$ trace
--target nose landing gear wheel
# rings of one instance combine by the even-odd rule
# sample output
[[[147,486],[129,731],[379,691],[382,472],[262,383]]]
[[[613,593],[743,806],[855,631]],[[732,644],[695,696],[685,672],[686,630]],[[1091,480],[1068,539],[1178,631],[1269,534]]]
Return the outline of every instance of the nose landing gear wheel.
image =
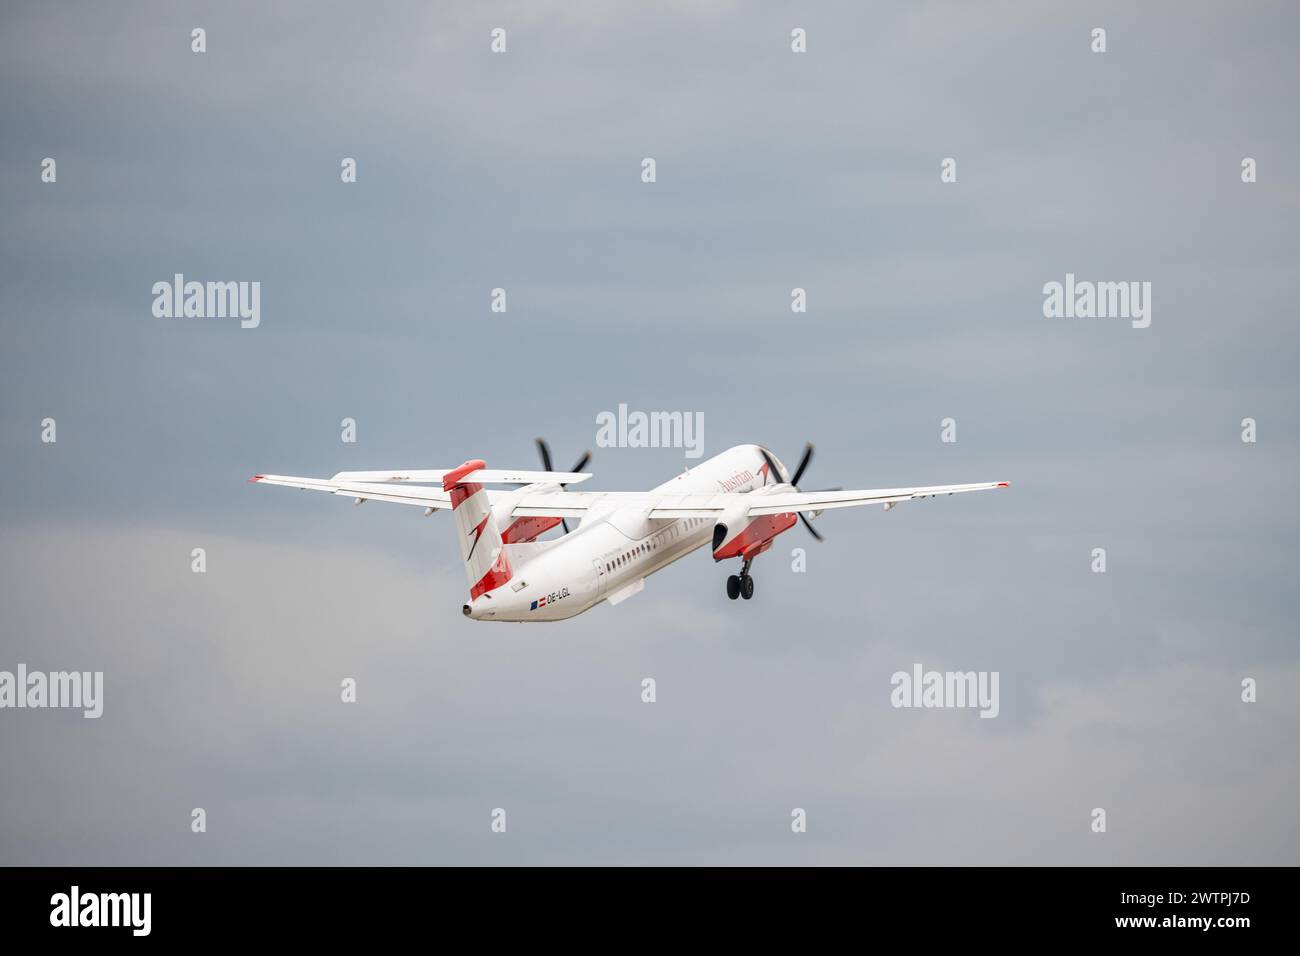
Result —
[[[726,585],[726,591],[729,599],[734,600],[738,597],[741,591],[741,583],[738,575],[732,575],[727,578]]]
[[[751,576],[746,575],[741,579],[740,586],[740,594],[746,601],[752,598],[754,591],[754,581]]]

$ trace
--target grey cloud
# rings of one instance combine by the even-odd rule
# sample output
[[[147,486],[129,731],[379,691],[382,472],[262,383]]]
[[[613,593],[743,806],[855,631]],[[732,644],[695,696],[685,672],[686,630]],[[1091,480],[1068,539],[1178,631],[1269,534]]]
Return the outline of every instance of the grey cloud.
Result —
[[[1295,292],[1296,13],[1283,5],[1149,4],[518,4],[361,4],[8,4],[1,17],[0,261],[1,665],[66,657],[109,672],[106,717],[73,725],[58,714],[3,714],[0,736],[25,769],[0,781],[4,858],[25,862],[911,862],[1278,862],[1294,856],[1292,748],[1296,555]],[[656,577],[635,601],[538,632],[463,623],[453,547],[440,520],[245,485],[254,471],[327,475],[344,468],[533,463],[532,436],[545,433],[563,460],[594,444],[596,413],[619,405],[703,412],[708,453],[757,440],[788,456],[815,440],[814,485],[876,486],[1011,479],[1009,493],[823,516],[824,545],[795,533],[759,562],[756,605],[725,604],[720,569],[700,554]],[[896,713],[885,704],[888,674],[915,661],[1003,672],[1001,716]],[[262,327],[152,318],[150,285],[179,271],[200,279],[262,281]],[[1043,318],[1041,287],[1065,274],[1154,282],[1153,325]],[[679,451],[596,449],[594,488],[645,488],[682,468]],[[485,805],[513,808],[509,844],[487,843]],[[362,701],[349,716],[332,691],[347,668],[362,678]],[[1079,826],[1089,806],[1118,807],[1104,843]],[[211,839],[191,841],[185,811],[211,800]],[[1261,703],[1226,705],[1245,674],[1260,676]],[[786,821],[791,806],[809,805],[808,839],[792,843]],[[661,678],[661,704],[640,706],[635,690],[647,672]],[[189,548],[210,546],[210,574],[188,573]],[[488,30],[509,28],[510,54],[488,54]],[[1086,52],[1093,25],[1109,28],[1110,53]],[[795,23],[810,31],[807,56],[787,53]],[[358,158],[360,182],[338,183],[341,157]],[[39,183],[41,157],[59,159],[58,185]],[[1087,572],[1093,546],[1109,549],[1108,574]],[[509,288],[508,314],[486,310],[494,286]],[[1243,155],[1259,159],[1259,183],[1239,183]],[[209,29],[209,53],[188,52],[194,25]],[[810,313],[789,313],[792,287],[808,289]],[[958,158],[958,184],[938,182],[942,157]],[[1244,416],[1259,419],[1259,444],[1238,441]],[[645,155],[659,159],[659,183],[638,182]],[[58,444],[38,442],[44,416],[58,418]],[[358,419],[359,443],[339,442],[342,417]],[[808,548],[809,573],[789,572],[794,546]],[[937,440],[945,416],[959,421],[955,446]]]

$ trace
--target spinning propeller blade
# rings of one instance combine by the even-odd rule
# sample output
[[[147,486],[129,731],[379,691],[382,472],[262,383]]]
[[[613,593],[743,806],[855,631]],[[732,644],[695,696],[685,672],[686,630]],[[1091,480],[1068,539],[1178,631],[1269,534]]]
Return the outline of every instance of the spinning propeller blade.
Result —
[[[539,451],[545,471],[554,471],[550,450],[546,441],[540,437],[536,437],[535,443]],[[592,456],[590,450],[585,450],[575,466],[570,471],[579,473],[589,462]],[[569,531],[566,520],[562,518],[561,523],[567,535]],[[560,487],[565,487],[563,482]]]

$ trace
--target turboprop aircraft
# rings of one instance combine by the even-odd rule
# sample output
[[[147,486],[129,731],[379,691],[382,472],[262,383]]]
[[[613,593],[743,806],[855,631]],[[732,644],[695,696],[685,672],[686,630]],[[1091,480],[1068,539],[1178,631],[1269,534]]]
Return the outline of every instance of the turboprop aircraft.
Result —
[[[735,446],[647,492],[573,492],[565,487],[591,478],[581,470],[591,458],[587,451],[570,472],[553,472],[549,448],[538,438],[544,471],[489,469],[483,460],[470,460],[453,469],[339,472],[329,480],[258,474],[249,481],[350,496],[358,505],[370,500],[415,505],[429,514],[451,509],[471,590],[462,613],[470,619],[521,622],[570,619],[605,600],[615,606],[643,589],[646,577],[704,545],[710,545],[714,561],[740,560],[740,572],[726,578],[727,597],[751,599],[755,590],[750,568],[754,559],[772,547],[775,538],[801,521],[817,540],[823,540],[809,520],[830,509],[880,504],[886,511],[903,501],[1007,487],[1007,482],[888,489],[800,491],[798,486],[812,457],[813,445],[807,445],[793,474],[767,448],[753,444]],[[559,525],[563,536],[540,541],[538,537]],[[518,487],[486,490],[488,483]],[[580,521],[571,531],[567,518]]]

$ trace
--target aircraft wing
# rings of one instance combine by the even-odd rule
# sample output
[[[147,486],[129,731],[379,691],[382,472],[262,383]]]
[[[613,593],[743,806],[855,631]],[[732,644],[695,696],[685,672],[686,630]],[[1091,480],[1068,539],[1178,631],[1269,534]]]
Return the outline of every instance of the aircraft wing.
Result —
[[[520,496],[511,513],[513,517],[581,517],[594,507],[645,507],[650,519],[665,519],[716,516],[738,504],[748,504],[747,514],[751,517],[797,512],[814,512],[873,504],[891,505],[899,502],[976,491],[1009,487],[1007,482],[984,483],[871,490],[795,491],[770,494],[740,493],[604,492],[541,491]]]
[[[796,491],[773,493],[578,492],[550,489],[545,490],[487,491],[494,502],[507,495],[514,499],[510,517],[582,518],[594,507],[644,508],[651,519],[667,519],[716,516],[738,504],[748,504],[748,517],[797,512],[814,512],[866,505],[890,505],[904,501],[1007,487],[1007,482],[869,490]],[[252,482],[326,492],[363,501],[374,500],[448,510],[452,507],[450,494],[440,488],[405,483],[421,479],[408,477],[419,472],[342,472],[329,479],[273,475],[254,475]],[[481,470],[482,480],[517,481],[527,476],[541,476],[552,481],[561,473],[500,472],[503,477]],[[373,476],[376,480],[356,480],[357,475]]]
[[[326,492],[358,499],[358,502],[371,499],[396,503],[415,505],[426,508],[451,510],[451,495],[440,488],[420,486],[347,480],[323,479],[273,475],[258,475],[248,480],[252,482]]]
[[[478,468],[467,471],[463,469],[420,469],[373,471],[349,471],[336,473],[330,481],[429,484],[441,485],[445,476],[454,472],[462,482],[481,483],[528,484],[544,482],[571,484],[582,482],[592,477],[590,473]]]
[[[847,490],[778,493],[764,496],[748,509],[748,515],[752,517],[792,512],[810,512],[877,504],[881,505],[974,491],[991,490],[1010,486],[1008,482],[994,482],[941,486],[868,490]],[[747,497],[740,495],[728,497]]]
[[[592,476],[588,473],[472,468],[473,462],[459,469],[433,470],[421,469],[339,472],[329,479],[274,475],[256,475],[249,481],[260,483],[326,492],[355,498],[358,504],[367,499],[420,506],[424,508],[447,509],[452,508],[450,494],[440,486],[445,475],[455,474],[459,480],[476,483],[527,484],[545,483],[553,484],[582,482]],[[493,496],[503,493],[492,491]]]

